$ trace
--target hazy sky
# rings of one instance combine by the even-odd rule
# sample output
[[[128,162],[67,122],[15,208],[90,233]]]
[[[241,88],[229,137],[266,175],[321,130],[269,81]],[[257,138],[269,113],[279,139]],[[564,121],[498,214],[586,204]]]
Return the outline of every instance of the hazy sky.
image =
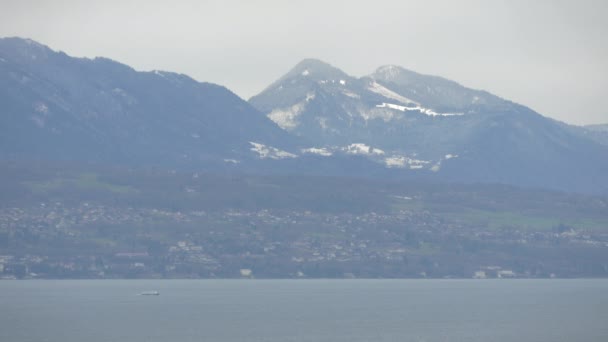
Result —
[[[139,70],[160,69],[188,74],[198,80],[223,84],[245,99],[260,91],[302,59],[309,57],[319,58],[355,76],[369,74],[379,65],[396,64],[415,71],[443,76],[473,88],[483,89],[528,106],[547,116],[575,124],[608,123],[608,1],[467,0],[425,1],[328,1],[212,0],[164,1],[140,0],[101,1],[65,0],[0,0],[0,36],[28,37],[74,56],[105,56],[130,65]]]

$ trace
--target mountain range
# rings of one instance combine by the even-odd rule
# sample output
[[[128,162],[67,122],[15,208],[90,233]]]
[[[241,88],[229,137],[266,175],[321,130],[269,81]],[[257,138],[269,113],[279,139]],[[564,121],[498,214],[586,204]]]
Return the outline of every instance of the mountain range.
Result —
[[[472,183],[496,183],[579,192],[608,194],[608,131],[603,127],[581,127],[568,125],[543,116],[528,108],[483,91],[470,89],[444,78],[419,74],[397,66],[382,66],[368,76],[354,77],[322,61],[306,59],[249,101],[244,101],[223,86],[195,81],[188,76],[164,71],[141,72],[106,58],[74,58],[28,39],[0,38],[0,158],[4,160],[50,160],[226,172],[304,174]]]
[[[524,106],[500,98],[487,92],[467,88],[455,82],[439,77],[419,74],[397,66],[382,66],[368,76],[355,78],[321,61],[309,59],[303,61],[257,96],[252,97],[249,102],[288,132],[318,145],[312,151],[325,154],[338,153],[363,154],[388,168],[400,169],[427,175],[433,173],[435,178],[468,182],[492,182],[583,191],[606,190],[606,178],[608,154],[601,142],[605,132],[567,125],[545,117]]]

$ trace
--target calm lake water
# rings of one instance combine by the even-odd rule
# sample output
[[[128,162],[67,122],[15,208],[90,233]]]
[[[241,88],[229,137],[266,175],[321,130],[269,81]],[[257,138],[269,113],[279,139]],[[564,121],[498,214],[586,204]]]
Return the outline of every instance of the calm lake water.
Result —
[[[0,341],[13,342],[36,341],[87,342],[159,342],[202,341],[225,342],[250,341],[258,342],[313,341],[321,342],[396,341],[608,341],[608,280],[251,280],[116,280],[54,281],[0,281]],[[139,296],[140,291],[157,290],[161,296]]]

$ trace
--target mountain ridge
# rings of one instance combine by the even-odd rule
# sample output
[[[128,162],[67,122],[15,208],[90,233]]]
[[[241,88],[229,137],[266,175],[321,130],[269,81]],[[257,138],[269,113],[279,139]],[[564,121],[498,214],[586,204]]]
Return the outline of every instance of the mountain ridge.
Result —
[[[602,140],[582,129],[545,118],[532,110],[484,91],[469,89],[455,82],[436,76],[428,76],[393,66],[379,67],[371,76],[353,77],[331,65],[316,59],[305,59],[247,103],[224,86],[197,81],[186,75],[158,70],[143,72],[104,57],[74,58],[31,40],[4,37],[0,42],[0,100],[5,105],[0,120],[0,159],[59,160],[222,172],[277,174],[304,174],[394,179],[421,179],[434,181],[499,183],[581,192],[608,193],[608,149]]]
[[[87,160],[91,159],[124,162],[143,162],[158,165],[192,165],[197,168],[209,162],[222,165],[224,159],[251,158],[252,142],[295,147],[295,142],[272,122],[260,117],[253,107],[223,86],[197,81],[185,75],[160,71],[142,72],[107,58],[74,58],[32,41],[13,38],[0,40],[0,95],[6,107],[2,117],[4,142],[0,148],[0,153],[5,157],[25,155],[32,157]],[[87,156],[90,151],[99,155]]]
[[[499,97],[486,91],[470,89],[445,78],[420,74],[394,65],[378,67],[371,75],[358,78],[348,75],[335,80],[333,74],[318,75],[312,80],[309,74],[298,73],[298,66],[287,73],[263,92],[251,98],[249,102],[285,130],[312,143],[317,148],[339,153],[363,154],[389,168],[398,168],[415,172],[425,171],[438,178],[456,181],[481,181],[556,188],[570,188],[571,176],[580,177],[575,183],[586,184],[582,187],[589,190],[595,187],[593,183],[602,180],[599,185],[605,192],[608,188],[606,180],[601,174],[608,171],[608,151],[594,140],[584,136],[578,128],[544,117],[527,107]]]

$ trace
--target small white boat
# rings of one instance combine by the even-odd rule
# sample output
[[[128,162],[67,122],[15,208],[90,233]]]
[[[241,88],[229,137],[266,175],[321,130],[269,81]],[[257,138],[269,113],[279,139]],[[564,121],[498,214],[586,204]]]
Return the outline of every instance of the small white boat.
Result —
[[[139,294],[139,295],[148,296],[157,296],[161,294],[157,291],[144,291]]]

